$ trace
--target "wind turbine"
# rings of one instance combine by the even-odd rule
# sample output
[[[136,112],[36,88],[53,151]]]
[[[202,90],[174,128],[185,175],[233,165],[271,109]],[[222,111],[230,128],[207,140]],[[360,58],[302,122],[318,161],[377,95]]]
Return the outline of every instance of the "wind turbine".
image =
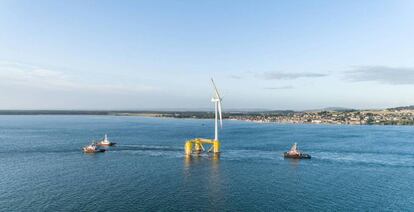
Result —
[[[214,103],[215,107],[215,133],[214,140],[210,139],[202,138],[197,138],[189,140],[186,141],[184,147],[185,153],[188,157],[189,156],[194,152],[198,154],[205,150],[202,144],[206,144],[211,145],[210,149],[206,152],[212,152],[217,156],[220,152],[220,142],[218,139],[218,127],[219,123],[218,123],[220,120],[220,127],[222,127],[222,103],[221,105],[222,98],[220,95],[216,86],[213,79],[211,79],[214,88],[214,92],[213,96],[211,100]]]
[[[211,100],[215,105],[215,134],[214,141],[218,141],[218,118],[220,121],[220,126],[222,129],[222,103],[221,105],[222,98],[220,95],[216,86],[213,79],[211,79],[214,89],[215,92]]]

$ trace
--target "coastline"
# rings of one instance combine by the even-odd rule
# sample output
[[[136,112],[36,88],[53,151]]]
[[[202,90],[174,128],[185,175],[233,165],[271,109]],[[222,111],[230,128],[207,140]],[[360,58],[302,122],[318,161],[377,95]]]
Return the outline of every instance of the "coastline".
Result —
[[[223,114],[223,119],[228,120],[241,121],[262,124],[266,123],[289,124],[344,125],[396,125],[400,126],[405,125],[409,126],[414,125],[414,110],[394,111],[384,110],[354,111],[330,111],[308,112],[278,111],[250,112],[228,112]],[[0,116],[5,115],[87,115],[110,116],[135,116],[153,118],[191,119],[214,119],[214,112],[206,111],[128,111],[80,110],[0,110]]]

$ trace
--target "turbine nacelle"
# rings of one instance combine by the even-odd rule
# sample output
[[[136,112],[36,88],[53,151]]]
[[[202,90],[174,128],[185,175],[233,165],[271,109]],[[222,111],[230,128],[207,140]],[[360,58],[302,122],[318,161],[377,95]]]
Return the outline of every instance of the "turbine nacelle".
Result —
[[[211,102],[220,102],[223,100],[218,98],[213,97],[211,100]]]

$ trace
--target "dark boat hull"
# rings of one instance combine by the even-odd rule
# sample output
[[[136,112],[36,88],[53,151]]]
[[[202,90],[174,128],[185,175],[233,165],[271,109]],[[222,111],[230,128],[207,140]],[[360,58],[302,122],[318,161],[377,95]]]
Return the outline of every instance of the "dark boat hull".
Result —
[[[101,144],[99,143],[95,145],[98,146],[114,146],[116,143],[105,144]]]
[[[298,155],[291,155],[287,153],[289,152],[285,152],[284,155],[285,158],[300,159],[311,159],[311,156],[308,154],[302,153]]]
[[[84,150],[84,153],[101,153],[107,151],[104,149],[100,149],[96,150]]]

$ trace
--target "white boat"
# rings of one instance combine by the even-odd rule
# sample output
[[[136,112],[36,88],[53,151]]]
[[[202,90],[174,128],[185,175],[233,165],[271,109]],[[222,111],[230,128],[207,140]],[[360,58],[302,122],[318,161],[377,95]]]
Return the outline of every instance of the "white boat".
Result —
[[[290,151],[285,152],[284,155],[285,158],[304,159],[311,159],[311,156],[308,154],[303,153],[299,151],[297,147],[297,143],[293,143],[295,144],[291,147]]]
[[[101,149],[97,148],[97,146],[93,141],[93,143],[84,147],[83,148],[83,152],[86,153],[94,153],[103,152],[107,151],[105,149]]]
[[[100,146],[112,146],[116,144],[117,143],[111,142],[109,141],[107,137],[107,134],[105,134],[104,139],[100,141],[95,145]]]

